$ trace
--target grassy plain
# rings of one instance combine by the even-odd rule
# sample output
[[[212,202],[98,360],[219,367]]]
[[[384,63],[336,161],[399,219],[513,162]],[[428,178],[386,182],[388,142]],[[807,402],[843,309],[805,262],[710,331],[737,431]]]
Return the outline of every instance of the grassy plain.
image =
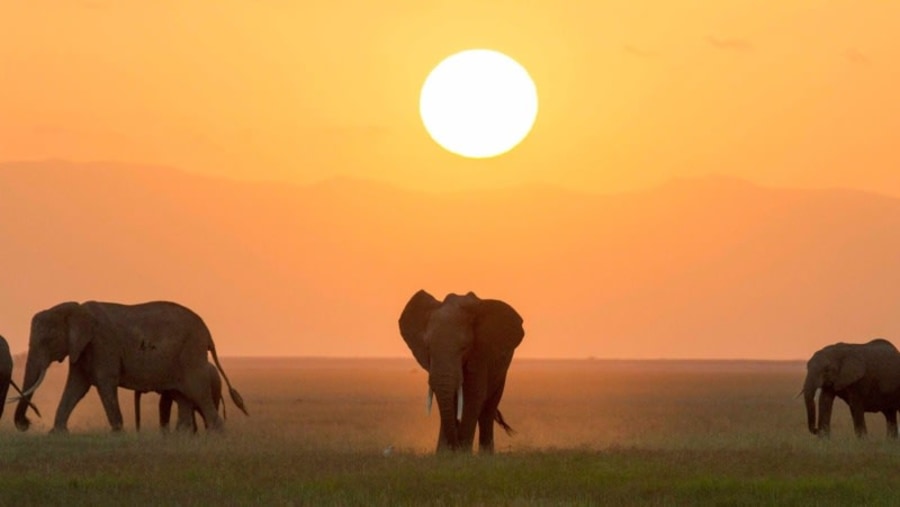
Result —
[[[869,439],[855,440],[845,404],[836,405],[832,440],[823,442],[806,433],[802,400],[796,398],[805,370],[800,362],[578,361],[514,361],[501,410],[518,433],[511,438],[498,431],[496,456],[433,456],[432,451],[438,427],[437,414],[425,416],[425,374],[410,360],[229,359],[224,360],[226,371],[247,402],[251,417],[244,417],[229,400],[226,434],[164,437],[155,428],[157,395],[143,397],[144,432],[134,433],[130,391],[119,391],[128,432],[110,435],[95,391],[90,392],[74,412],[68,436],[47,435],[68,366],[55,364],[35,399],[45,415],[29,433],[19,434],[13,427],[11,405],[0,423],[0,505],[672,505],[695,504],[740,505],[896,505],[900,487],[900,442],[885,442],[883,417],[868,414]]]

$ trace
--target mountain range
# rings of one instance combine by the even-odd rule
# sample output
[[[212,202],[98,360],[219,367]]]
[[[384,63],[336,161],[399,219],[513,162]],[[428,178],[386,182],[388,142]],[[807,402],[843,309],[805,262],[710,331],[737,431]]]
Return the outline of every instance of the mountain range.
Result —
[[[900,344],[900,199],[846,189],[811,190],[762,187],[746,181],[714,176],[676,180],[637,192],[604,195],[536,185],[490,190],[432,193],[410,190],[375,181],[336,178],[309,185],[217,179],[170,168],[107,163],[51,161],[0,163],[0,330],[16,353],[26,349],[31,315],[64,300],[144,301],[162,299],[182,302],[204,317],[223,356],[407,356],[397,330],[397,317],[409,297],[422,287],[436,296],[472,290],[482,297],[502,298],[517,308],[525,319],[526,337],[517,354],[527,357],[802,359],[823,345],[839,341],[865,341],[879,335]]]

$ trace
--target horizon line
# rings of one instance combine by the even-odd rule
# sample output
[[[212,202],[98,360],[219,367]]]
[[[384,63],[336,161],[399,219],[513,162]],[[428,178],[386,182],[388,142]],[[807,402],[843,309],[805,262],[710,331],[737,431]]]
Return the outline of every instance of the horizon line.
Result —
[[[554,357],[527,356],[523,357],[516,357],[514,361],[553,361],[616,362],[806,362],[809,358],[788,358],[784,359],[770,358],[736,358],[732,357],[714,358],[692,358],[688,357],[678,358],[657,357],[651,358],[603,357]],[[404,356],[373,355],[369,356],[315,355],[226,355],[220,354],[221,359],[260,359],[264,360],[273,359],[329,360],[408,360],[415,363],[415,358]]]
[[[28,159],[0,159],[0,166],[13,166],[17,164],[29,164],[33,165],[55,163],[83,166],[99,165],[138,169],[156,169],[174,171],[196,177],[206,178],[211,180],[264,185],[285,185],[300,188],[307,188],[342,180],[377,184],[403,191],[439,195],[451,195],[468,192],[496,191],[540,187],[559,190],[572,194],[597,197],[630,195],[658,189],[677,182],[718,180],[738,183],[763,189],[806,191],[843,191],[856,192],[895,199],[900,198],[891,194],[852,186],[818,186],[774,185],[739,176],[734,176],[719,172],[710,172],[688,176],[671,176],[654,182],[627,189],[611,191],[587,191],[582,188],[539,180],[515,184],[476,186],[466,189],[437,190],[404,185],[384,179],[363,177],[340,173],[303,182],[292,181],[287,179],[229,176],[198,171],[176,165],[101,159],[87,160],[79,160],[57,157],[44,157]]]

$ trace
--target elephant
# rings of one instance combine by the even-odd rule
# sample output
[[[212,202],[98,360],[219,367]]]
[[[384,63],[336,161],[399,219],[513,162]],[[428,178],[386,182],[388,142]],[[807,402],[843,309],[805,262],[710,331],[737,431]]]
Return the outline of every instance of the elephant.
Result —
[[[898,435],[897,412],[900,407],[900,353],[892,343],[879,337],[866,343],[838,343],[824,347],[815,353],[807,362],[807,373],[801,393],[804,397],[807,415],[808,428],[811,433],[823,437],[829,437],[832,408],[835,396],[843,400],[849,405],[856,436],[862,438],[867,434],[864,412],[881,412],[886,420],[888,439],[896,439]],[[816,410],[814,398],[819,389],[818,426],[816,422]]]
[[[195,434],[198,430],[195,413],[200,413],[196,406],[191,405],[178,391],[165,391],[160,393],[159,408],[159,416],[160,426],[164,431],[168,431],[171,415],[172,404],[177,401],[178,407],[178,420],[176,428],[180,430],[192,429]],[[225,407],[222,397],[222,382],[215,364],[207,362],[207,371],[212,399],[217,411],[221,403],[223,414],[223,420],[225,417]],[[135,429],[140,432],[141,419],[140,408],[140,401],[143,391],[134,391]],[[208,429],[205,418],[204,423]]]
[[[436,451],[472,451],[476,424],[479,432],[479,452],[490,453],[494,450],[493,424],[495,420],[509,435],[514,430],[507,424],[498,408],[504,390],[507,373],[515,350],[524,337],[523,319],[510,305],[500,300],[481,299],[471,291],[464,295],[449,294],[440,302],[423,289],[413,295],[404,308],[399,319],[400,334],[416,360],[428,373],[428,388],[427,406],[430,411],[432,397],[436,395],[440,416],[440,428]]]
[[[2,419],[9,387],[12,386],[15,391],[22,395],[22,391],[12,378],[13,363],[8,344],[4,337],[0,334],[0,419]],[[40,417],[40,413],[36,406],[32,404],[30,406],[35,413]]]
[[[36,313],[32,319],[29,346],[23,384],[27,387],[19,401],[15,414],[15,424],[20,431],[28,430],[30,423],[25,412],[33,392],[39,387],[52,361],[62,362],[68,355],[69,361],[68,375],[55,417],[52,432],[68,432],[67,423],[71,412],[92,385],[96,387],[109,423],[114,432],[122,431],[123,421],[118,399],[118,387],[139,391],[177,391],[199,410],[214,430],[221,430],[224,424],[213,402],[207,370],[207,352],[211,353],[214,363],[228,386],[232,401],[246,414],[243,398],[232,386],[220,364],[212,337],[203,319],[191,310],[174,302],[158,301],[130,305],[107,302],[88,301],[84,303],[66,302]]]

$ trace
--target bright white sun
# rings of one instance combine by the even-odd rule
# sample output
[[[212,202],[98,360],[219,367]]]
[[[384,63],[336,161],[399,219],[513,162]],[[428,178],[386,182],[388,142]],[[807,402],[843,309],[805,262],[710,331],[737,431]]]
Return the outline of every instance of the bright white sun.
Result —
[[[538,108],[538,99],[535,85],[525,68],[511,58],[497,51],[482,49],[473,49],[454,54],[441,61],[426,78],[420,94],[420,112],[425,128],[434,141],[449,151],[469,158],[490,158],[504,153],[515,147],[527,136],[535,121]]]

